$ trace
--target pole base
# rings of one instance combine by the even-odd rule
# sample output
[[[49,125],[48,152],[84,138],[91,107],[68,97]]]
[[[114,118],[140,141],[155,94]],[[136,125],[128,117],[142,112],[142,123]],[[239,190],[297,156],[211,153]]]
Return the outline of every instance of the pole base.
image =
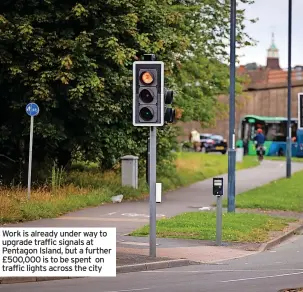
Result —
[[[235,212],[235,190],[236,162],[236,150],[234,149],[229,149],[228,152],[228,209],[227,207],[228,212]]]
[[[291,141],[290,137],[287,137],[286,154],[287,154],[286,161],[286,177],[289,178],[291,177]]]

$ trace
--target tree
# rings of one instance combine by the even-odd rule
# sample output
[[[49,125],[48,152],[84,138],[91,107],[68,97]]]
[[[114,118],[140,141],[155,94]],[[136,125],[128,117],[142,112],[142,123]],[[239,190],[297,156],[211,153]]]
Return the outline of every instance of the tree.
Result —
[[[226,113],[228,109],[225,104],[218,102],[218,96],[223,95],[227,95],[229,91],[229,54],[230,16],[230,1],[205,1],[200,10],[193,14],[192,20],[188,22],[189,32],[193,41],[187,54],[183,57],[182,64],[179,65],[176,82],[179,90],[178,98],[176,102],[182,113],[182,121],[200,121],[205,127],[209,126],[218,116]],[[245,10],[238,8],[237,13],[237,49],[247,46],[253,46],[256,42],[244,32],[246,20],[244,16]],[[236,76],[236,94],[241,94],[244,83],[247,82],[245,76]],[[242,1],[241,5],[248,4],[253,4],[255,1]],[[255,22],[255,19],[250,19],[249,22]]]
[[[41,111],[35,122],[35,129],[33,157],[37,178],[42,166],[48,167],[55,159],[59,165],[67,165],[75,153],[81,153],[84,159],[99,160],[103,168],[111,168],[123,154],[134,154],[143,155],[146,150],[147,129],[134,128],[131,123],[131,98],[132,62],[145,53],[154,53],[166,63],[167,82],[179,90],[174,78],[179,74],[179,65],[187,59],[189,54],[201,50],[207,58],[217,54],[215,47],[223,47],[222,43],[216,43],[223,36],[212,30],[213,24],[225,17],[228,9],[228,4],[217,5],[217,0],[200,1],[104,0],[84,0],[76,2],[68,0],[47,0],[43,1],[29,0],[3,0],[0,4],[0,88],[1,92],[0,125],[0,153],[16,163],[8,166],[7,158],[1,171],[5,175],[8,167],[13,175],[19,170],[26,175],[27,163],[29,119],[25,114],[25,105],[31,101],[38,102]],[[174,137],[173,130],[169,126],[159,131],[160,146],[159,158],[168,156],[170,151],[166,136]],[[209,8],[217,18],[208,21],[207,15]],[[201,35],[201,29],[205,30],[206,25],[209,35]],[[243,43],[243,31],[239,30],[240,43]],[[223,21],[218,27],[223,26],[228,29]],[[210,44],[205,43],[206,38]]]
[[[209,59],[200,55],[194,55],[182,64],[178,77],[177,82],[179,89],[178,99],[176,101],[176,105],[183,110],[181,121],[200,121],[206,127],[211,125],[218,115],[222,115],[227,112],[228,108],[218,100],[218,96],[227,95],[229,91],[229,68],[226,64],[222,63],[215,59]],[[242,88],[246,81],[245,76],[237,76],[236,81],[236,94],[240,94],[242,92]]]

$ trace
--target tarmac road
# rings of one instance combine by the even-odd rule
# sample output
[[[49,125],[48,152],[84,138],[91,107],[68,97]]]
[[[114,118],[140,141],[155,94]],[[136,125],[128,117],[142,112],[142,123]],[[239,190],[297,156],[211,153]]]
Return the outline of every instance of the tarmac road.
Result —
[[[300,287],[303,286],[303,236],[301,234],[284,243],[275,249],[243,258],[221,262],[211,265],[201,265],[142,272],[122,274],[118,274],[116,278],[105,278],[77,279],[32,283],[0,285],[0,292],[81,292],[85,291],[94,292],[161,292],[212,292],[216,291],[233,292],[276,292],[284,288]]]

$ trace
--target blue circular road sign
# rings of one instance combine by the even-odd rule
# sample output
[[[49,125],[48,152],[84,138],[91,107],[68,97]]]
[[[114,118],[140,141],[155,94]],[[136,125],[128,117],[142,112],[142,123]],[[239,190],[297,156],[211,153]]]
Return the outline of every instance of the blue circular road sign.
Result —
[[[35,103],[29,103],[26,107],[26,113],[30,116],[37,116],[39,113],[39,106]]]

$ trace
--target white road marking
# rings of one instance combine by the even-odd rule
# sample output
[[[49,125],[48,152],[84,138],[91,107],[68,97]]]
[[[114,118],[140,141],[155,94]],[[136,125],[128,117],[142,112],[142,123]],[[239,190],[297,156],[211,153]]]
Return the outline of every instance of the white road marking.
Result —
[[[108,213],[109,216],[110,214],[110,216],[117,213],[118,212],[111,212],[113,213]]]
[[[245,281],[260,279],[274,278],[287,276],[291,276],[296,275],[303,274],[303,272],[299,272],[297,273],[283,274],[268,276],[257,277],[249,278],[236,279],[232,280],[220,281],[222,283],[234,282]]]
[[[134,289],[122,290],[108,291],[105,292],[125,292],[138,291],[149,290],[152,288],[137,288],[139,289]]]
[[[225,270],[221,269],[223,270],[201,270],[183,271],[163,271],[157,270],[143,271],[140,272],[144,273],[200,273],[219,272],[270,272],[287,271],[303,271],[303,269],[281,269],[263,270],[258,269],[256,270],[251,269],[247,270]]]
[[[145,246],[149,246],[149,243],[136,242],[126,241],[120,241],[117,243],[131,245]],[[159,244],[155,244],[158,246],[159,246]]]
[[[201,211],[210,211],[211,209],[211,207],[202,207],[198,209]]]
[[[116,222],[127,222],[125,221],[132,222],[149,222],[149,220],[148,219],[138,218],[127,218],[123,217],[119,218],[109,217],[73,217],[68,216],[64,217],[55,218],[52,220],[65,220],[69,221],[73,220],[78,221],[97,221]]]
[[[120,215],[123,215],[121,216],[134,217],[140,217],[149,218],[150,216],[146,214],[130,213],[124,213]],[[165,215],[161,214],[156,214],[156,217],[165,217]]]

